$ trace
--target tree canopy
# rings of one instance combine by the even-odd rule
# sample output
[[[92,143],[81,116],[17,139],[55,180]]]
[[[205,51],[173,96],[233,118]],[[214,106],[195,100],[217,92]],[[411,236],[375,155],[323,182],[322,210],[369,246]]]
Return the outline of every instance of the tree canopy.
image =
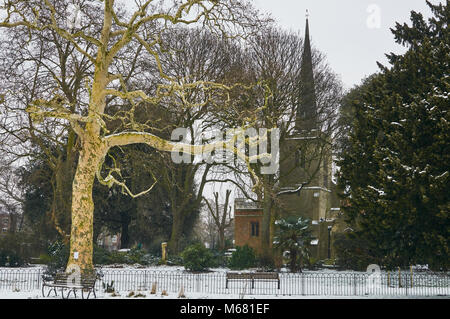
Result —
[[[448,268],[449,262],[450,205],[448,188],[449,184],[450,142],[449,120],[450,56],[449,52],[450,34],[448,27],[450,12],[448,4],[433,5],[427,2],[433,13],[433,17],[426,21],[421,14],[413,11],[411,15],[411,25],[398,23],[392,31],[397,43],[408,46],[408,51],[402,55],[388,54],[390,67],[380,66],[381,72],[368,79],[358,90],[358,94],[349,100],[354,118],[350,127],[349,142],[341,156],[340,184],[344,193],[345,205],[344,210],[346,218],[356,233],[355,240],[362,239],[368,241],[368,252],[382,264],[403,266],[415,263],[429,264],[430,266]]]

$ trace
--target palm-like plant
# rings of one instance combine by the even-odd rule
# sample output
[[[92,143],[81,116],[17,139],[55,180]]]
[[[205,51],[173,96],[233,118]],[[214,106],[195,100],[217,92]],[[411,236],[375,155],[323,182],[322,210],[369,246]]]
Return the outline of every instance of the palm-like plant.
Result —
[[[292,272],[302,271],[300,265],[303,258],[309,258],[309,247],[312,237],[310,226],[310,220],[300,217],[291,216],[286,218],[275,221],[275,226],[276,226],[273,243],[275,248],[278,248],[284,251],[289,251],[289,267]]]

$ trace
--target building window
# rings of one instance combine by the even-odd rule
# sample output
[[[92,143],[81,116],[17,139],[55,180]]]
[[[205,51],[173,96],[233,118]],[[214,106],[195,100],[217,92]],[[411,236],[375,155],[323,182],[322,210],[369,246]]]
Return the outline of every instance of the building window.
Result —
[[[251,236],[254,237],[259,237],[259,222],[251,222]]]
[[[302,168],[305,168],[306,164],[306,160],[304,152],[303,153],[301,149],[298,149],[296,152],[296,165]]]
[[[326,157],[323,162],[324,173],[323,176],[323,183],[325,188],[328,188],[328,162]]]

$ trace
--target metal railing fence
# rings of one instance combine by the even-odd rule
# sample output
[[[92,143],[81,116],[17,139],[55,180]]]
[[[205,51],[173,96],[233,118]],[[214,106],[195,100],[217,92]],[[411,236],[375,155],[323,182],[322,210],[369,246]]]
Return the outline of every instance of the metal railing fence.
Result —
[[[107,284],[112,286],[116,292],[139,291],[150,291],[156,282],[157,292],[165,291],[176,294],[183,286],[185,293],[199,293],[211,295],[240,295],[310,296],[314,295],[335,296],[365,296],[369,295],[390,296],[450,296],[450,273],[433,273],[385,272],[373,274],[354,272],[329,272],[279,273],[280,287],[276,280],[256,280],[253,286],[249,280],[230,280],[226,286],[226,272],[191,273],[180,271],[163,271],[143,269],[101,269],[103,276],[96,284],[96,289],[102,296]],[[39,268],[10,269],[2,268],[0,272],[0,291],[25,291],[40,290],[42,286],[42,275],[45,269]]]

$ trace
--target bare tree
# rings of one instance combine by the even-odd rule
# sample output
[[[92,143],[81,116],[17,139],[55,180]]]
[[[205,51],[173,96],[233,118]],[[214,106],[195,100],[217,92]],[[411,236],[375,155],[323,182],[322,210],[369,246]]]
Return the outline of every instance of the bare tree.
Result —
[[[251,169],[243,162],[232,165],[228,165],[225,173],[235,175],[227,181],[234,182],[242,194],[249,199],[259,202],[263,209],[263,217],[261,230],[262,244],[262,251],[266,254],[271,255],[270,241],[271,228],[276,217],[274,213],[284,204],[280,197],[284,194],[301,192],[302,188],[316,178],[326,155],[330,153],[332,146],[332,138],[337,126],[337,113],[343,90],[341,83],[325,61],[325,56],[316,50],[312,51],[312,63],[314,75],[317,110],[317,117],[314,124],[317,128],[315,136],[304,139],[302,143],[302,154],[304,154],[305,177],[301,186],[290,190],[281,190],[280,181],[292,172],[288,170],[271,175],[265,175],[259,174],[262,163],[251,164]],[[241,71],[251,82],[264,80],[270,88],[270,95],[264,109],[255,114],[256,118],[253,122],[256,129],[276,127],[280,129],[280,142],[282,149],[288,139],[295,134],[298,108],[302,101],[301,90],[305,84],[301,76],[304,45],[304,39],[297,33],[281,31],[275,28],[266,28],[252,38],[247,48],[246,67]],[[255,95],[251,101],[240,105],[239,109],[228,109],[218,112],[218,116],[226,118],[222,122],[232,127],[242,125],[243,118],[237,115],[247,112],[252,105],[259,105],[264,96]],[[280,166],[291,160],[297,149],[280,154],[279,162]]]
[[[238,84],[230,85],[207,81],[192,81],[173,77],[165,72],[160,60],[161,52],[167,50],[163,45],[161,29],[167,29],[175,25],[193,25],[199,23],[217,33],[230,38],[245,35],[260,24],[259,14],[252,9],[248,2],[236,0],[191,0],[175,1],[172,6],[153,5],[153,1],[136,1],[136,11],[129,16],[120,17],[114,0],[97,1],[92,5],[103,6],[102,28],[99,35],[75,27],[67,28],[66,15],[61,15],[56,6],[62,1],[4,1],[2,8],[3,20],[0,24],[2,28],[19,28],[31,33],[52,30],[58,38],[64,39],[73,45],[78,54],[92,63],[94,71],[85,77],[87,94],[83,99],[86,106],[83,113],[73,108],[74,103],[62,95],[53,91],[45,91],[28,104],[27,111],[36,124],[48,118],[60,119],[68,123],[80,140],[80,150],[72,188],[72,214],[69,265],[78,265],[84,272],[93,270],[92,257],[93,253],[93,210],[92,190],[95,177],[102,183],[109,186],[116,184],[133,197],[150,191],[152,187],[137,194],[132,194],[126,184],[121,181],[119,172],[113,167],[104,178],[101,171],[106,154],[110,148],[139,143],[143,143],[164,152],[172,152],[180,149],[180,144],[144,131],[151,128],[151,123],[141,123],[134,117],[136,109],[143,103],[155,105],[175,97],[180,98],[189,107],[193,108],[212,103],[220,103],[223,107],[234,103],[229,98],[232,90],[243,85]],[[120,65],[119,52],[141,46],[144,50],[137,58],[153,59],[157,66],[160,83],[150,95],[126,82],[124,76],[115,65]],[[181,145],[184,151],[194,155],[212,151],[218,147],[235,150],[234,139],[223,142],[211,143],[207,145]],[[110,114],[106,108],[111,100],[131,105],[129,111]],[[184,98],[190,91],[199,89],[203,91],[203,100],[199,103],[190,103]],[[127,129],[113,132],[109,129],[113,121],[121,121]],[[145,78],[145,74],[137,74],[134,84]],[[84,2],[80,2],[80,12],[85,13],[86,7]],[[10,93],[5,96],[6,104],[13,93]]]
[[[209,212],[213,219],[218,232],[219,240],[219,247],[222,252],[225,248],[225,232],[232,224],[233,219],[231,217],[231,207],[229,203],[230,196],[232,191],[230,190],[226,190],[225,199],[223,204],[220,204],[219,193],[217,192],[214,193],[214,202],[210,203],[209,199],[203,198],[208,208]]]
[[[85,87],[85,78],[94,71],[92,62],[76,50],[72,43],[58,35],[57,31],[50,28],[39,30],[23,27],[2,29],[3,40],[0,45],[0,62],[1,91],[6,94],[7,102],[3,104],[4,112],[0,118],[0,151],[4,160],[11,169],[11,173],[15,173],[15,168],[22,166],[28,161],[45,161],[52,174],[50,182],[53,190],[52,204],[47,214],[54,227],[64,239],[68,239],[70,232],[71,186],[75,170],[79,144],[77,136],[68,123],[55,118],[47,118],[41,123],[33,122],[30,114],[25,110],[33,101],[47,94],[61,95],[67,101],[70,112],[83,112],[86,108],[85,97],[88,93]],[[85,31],[89,27],[92,34],[99,34],[101,29],[101,21],[87,1],[83,1],[86,10],[86,26],[81,30]],[[3,184],[3,192],[19,194],[12,183]],[[63,15],[67,5],[60,1],[54,4],[55,11]],[[23,10],[24,17],[32,19],[32,15]],[[90,50],[93,45],[86,42],[86,50]],[[16,196],[18,202],[22,201],[24,197]]]
[[[165,36],[165,44],[174,51],[170,54],[161,54],[160,61],[167,73],[176,78],[181,79],[189,78],[193,81],[211,81],[222,83],[235,65],[241,50],[235,43],[227,38],[218,38],[208,30],[197,28],[177,28]],[[157,161],[159,167],[153,167],[160,171],[163,177],[158,181],[166,190],[170,198],[173,221],[169,249],[176,254],[180,250],[179,243],[192,227],[192,223],[200,210],[202,195],[206,186],[210,181],[210,174],[217,165],[216,163],[207,163],[201,159],[192,158],[192,163],[184,164],[174,164],[170,159],[170,154],[162,154],[162,161]],[[191,107],[185,104],[187,100],[190,104],[201,103],[203,92],[202,89],[189,90],[187,95],[173,103],[173,102],[161,105],[170,121],[160,122],[168,137],[170,132],[179,127],[187,128],[193,144],[200,137],[195,135],[212,128],[215,124],[206,120],[211,116],[210,105],[206,104],[198,107]]]

